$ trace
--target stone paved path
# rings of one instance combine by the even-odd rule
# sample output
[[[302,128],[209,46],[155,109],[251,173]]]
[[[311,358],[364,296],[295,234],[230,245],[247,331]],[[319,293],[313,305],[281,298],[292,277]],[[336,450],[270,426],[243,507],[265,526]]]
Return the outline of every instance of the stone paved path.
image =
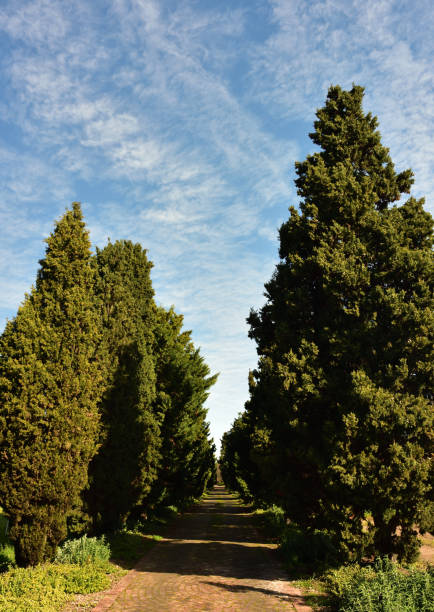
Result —
[[[255,528],[252,518],[247,509],[221,486],[217,486],[209,496],[180,518],[163,540],[156,545],[98,604],[93,612],[117,612],[214,611],[265,612],[273,610],[307,612],[311,610],[303,601],[300,591],[291,585],[276,558],[273,545],[265,543]]]

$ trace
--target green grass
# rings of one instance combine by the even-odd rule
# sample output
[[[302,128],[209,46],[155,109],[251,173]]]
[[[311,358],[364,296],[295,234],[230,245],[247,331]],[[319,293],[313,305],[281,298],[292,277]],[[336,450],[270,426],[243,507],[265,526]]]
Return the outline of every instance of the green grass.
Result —
[[[0,545],[0,573],[6,571],[11,568],[15,566],[15,556],[14,547],[9,543]]]
[[[434,568],[423,568],[419,566],[402,567],[388,559],[378,559],[373,563],[362,566],[353,563],[327,572],[322,577],[295,581],[295,585],[301,588],[307,604],[315,610],[333,612],[432,612],[434,608]]]
[[[0,611],[5,612],[28,612],[32,609],[36,612],[58,612],[67,601],[79,594],[98,592],[109,587],[113,576],[121,575],[125,572],[119,567],[109,562],[110,549],[103,539],[89,538],[85,537],[65,542],[58,550],[55,562],[42,564],[36,567],[22,568],[15,568],[14,548],[3,531],[2,542],[0,546],[0,578]]]
[[[124,530],[99,539],[83,537],[67,541],[59,548],[55,561],[32,568],[11,568],[0,575],[0,612],[28,612],[32,609],[36,612],[59,612],[68,600],[72,599],[78,594],[86,594],[100,591],[110,587],[113,577],[124,575],[125,571],[133,567],[136,563],[162,536],[156,535],[146,535],[139,532]],[[9,547],[13,554],[13,547],[9,544],[4,545]]]
[[[259,509],[255,511],[255,517],[258,524],[265,532],[270,537],[274,539],[280,538],[286,527],[286,523],[283,510],[277,506],[274,505],[265,509]]]
[[[331,603],[330,595],[327,591],[325,581],[318,578],[308,578],[306,579],[293,581],[294,585],[301,589],[306,603],[308,605],[314,610],[320,610],[329,609],[327,605]]]
[[[158,534],[179,515],[180,509],[172,505],[170,506],[164,506],[157,508],[151,515],[150,513],[146,520],[142,520],[133,524],[128,525],[128,528],[134,532],[139,532],[147,535]]]
[[[434,608],[434,568],[422,569],[415,566],[404,569],[387,559],[377,559],[375,564],[364,567],[356,565],[344,566],[328,573],[325,578],[326,587],[332,598],[335,609],[341,612],[432,612]]]

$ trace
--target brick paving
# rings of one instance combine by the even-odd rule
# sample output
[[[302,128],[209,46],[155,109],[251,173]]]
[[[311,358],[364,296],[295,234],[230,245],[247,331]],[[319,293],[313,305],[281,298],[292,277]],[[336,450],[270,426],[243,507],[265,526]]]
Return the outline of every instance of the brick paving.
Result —
[[[159,612],[216,611],[262,612],[283,610],[301,612],[308,612],[312,609],[305,604],[299,590],[293,586],[279,564],[273,545],[265,542],[254,526],[251,512],[221,486],[216,486],[210,495],[177,520],[164,539],[153,547],[143,558],[94,608],[94,612]]]

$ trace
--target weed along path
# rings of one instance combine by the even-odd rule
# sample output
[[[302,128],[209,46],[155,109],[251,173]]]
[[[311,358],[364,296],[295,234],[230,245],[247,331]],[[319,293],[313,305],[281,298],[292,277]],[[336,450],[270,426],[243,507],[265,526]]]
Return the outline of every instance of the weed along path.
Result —
[[[164,539],[154,546],[142,559],[94,608],[94,612],[113,612],[218,611],[227,610],[245,612],[280,610],[307,612],[311,610],[303,601],[300,591],[291,584],[277,560],[273,545],[265,542],[256,530],[251,512],[221,486],[216,486],[208,496],[177,520]]]

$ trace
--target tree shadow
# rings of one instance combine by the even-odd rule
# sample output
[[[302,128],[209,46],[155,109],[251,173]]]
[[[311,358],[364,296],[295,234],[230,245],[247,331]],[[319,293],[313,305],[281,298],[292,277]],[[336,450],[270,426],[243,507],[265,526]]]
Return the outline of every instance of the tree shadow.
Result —
[[[177,540],[163,540],[151,552],[140,560],[135,569],[142,572],[184,575],[211,576],[218,576],[237,579],[278,580],[286,580],[287,576],[276,563],[277,559],[274,553],[267,545],[231,542],[207,541],[200,542]]]
[[[258,535],[249,515],[238,515],[226,513],[214,512],[210,519],[210,515],[206,514],[200,514],[196,515],[195,519],[196,524],[194,530],[190,526],[190,516],[182,516],[176,523],[173,528],[168,530],[167,537],[180,540],[217,541],[224,541],[250,543],[254,543],[258,542]],[[203,529],[200,528],[200,521],[203,521]]]
[[[143,535],[138,533],[124,532],[118,532],[105,535],[110,546],[111,552],[110,560],[124,569],[131,570],[137,563],[158,541],[155,536],[147,535]]]
[[[298,601],[300,597],[295,595],[291,595],[283,592],[257,587],[246,585],[236,585],[218,582],[208,581],[202,581],[203,584],[207,584],[213,586],[227,590],[231,592],[237,593],[254,592],[278,598],[280,600],[289,602],[292,600]]]

